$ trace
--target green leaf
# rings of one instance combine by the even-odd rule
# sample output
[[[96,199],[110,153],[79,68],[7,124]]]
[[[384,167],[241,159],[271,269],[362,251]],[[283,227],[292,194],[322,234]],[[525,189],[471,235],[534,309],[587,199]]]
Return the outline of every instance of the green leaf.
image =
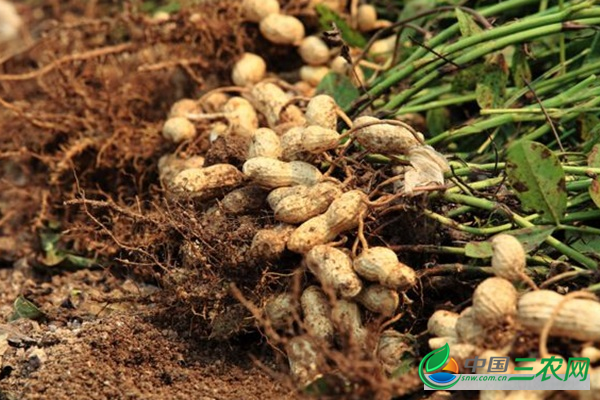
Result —
[[[579,115],[577,119],[577,127],[584,152],[590,151],[592,147],[600,142],[600,118],[596,115],[589,113],[584,113]]]
[[[54,266],[59,264],[64,261],[65,255],[60,252],[57,247],[58,243],[60,239],[60,234],[55,232],[46,232],[40,234],[41,247],[44,252],[44,256],[41,261],[45,265],[50,266]]]
[[[497,108],[503,105],[508,79],[508,72],[504,56],[500,53],[495,53],[485,64],[483,72],[479,77],[475,90],[477,103],[482,108]]]
[[[592,181],[589,187],[588,191],[591,198],[595,205],[600,209],[600,176],[596,176]],[[594,168],[600,168],[600,144],[595,144],[590,152],[588,156],[588,166]]]
[[[493,252],[491,243],[486,241],[480,242],[473,241],[465,244],[465,256],[472,258],[488,258],[492,257]]]
[[[537,249],[554,231],[557,227],[550,225],[536,225],[535,227],[524,228],[503,232],[509,234],[517,238],[522,245],[526,253],[529,253]]]
[[[527,60],[527,56],[525,51],[521,46],[517,46],[512,59],[512,68],[513,80],[516,87],[521,88],[526,86],[525,82],[532,82],[532,74],[531,69]]]
[[[537,226],[503,232],[503,233],[512,235],[521,243],[526,253],[529,253],[537,249],[554,231],[557,227],[550,225],[535,225]],[[483,241],[481,242],[473,241],[465,244],[465,256],[472,258],[489,258],[493,256],[492,244],[488,241]]]
[[[483,31],[481,27],[477,24],[471,15],[466,13],[459,8],[456,8],[455,11],[458,22],[459,28],[462,36],[467,37],[479,34]]]
[[[22,318],[30,319],[35,320],[42,318],[44,314],[36,305],[26,299],[22,296],[18,296],[13,305],[13,313],[9,320],[13,321]]]
[[[41,247],[44,252],[44,255],[41,259],[41,263],[46,266],[53,267],[60,266],[62,267],[79,269],[84,268],[89,268],[97,264],[95,260],[75,255],[59,249],[58,246],[60,239],[60,234],[56,232],[50,231],[48,232],[44,232],[40,234]]]
[[[480,77],[483,73],[485,66],[481,63],[459,70],[454,78],[451,83],[452,91],[456,93],[462,93],[475,90],[478,81]]]
[[[425,365],[425,369],[427,373],[437,370],[445,365],[449,357],[450,348],[447,343],[440,348],[429,354],[432,354],[428,359]]]
[[[567,194],[565,184],[565,174],[559,161],[555,154],[545,146],[539,143],[525,140],[519,140],[510,147],[507,153],[507,171],[509,181],[525,210],[532,210],[541,214],[541,221],[558,224],[565,212],[567,201]]]
[[[355,47],[364,48],[368,41],[357,31],[353,30],[343,18],[324,4],[316,4],[315,9],[319,17],[319,22],[322,29],[327,30],[332,30],[332,22],[335,23],[341,34],[343,40],[350,46]]]
[[[343,75],[333,72],[329,72],[321,81],[317,87],[316,90],[318,94],[326,94],[331,96],[342,109],[346,108],[361,94],[355,86],[354,86],[349,78]]]
[[[600,254],[600,235],[582,233],[580,232],[566,232],[567,239],[567,243],[574,249],[580,252],[595,255]]]

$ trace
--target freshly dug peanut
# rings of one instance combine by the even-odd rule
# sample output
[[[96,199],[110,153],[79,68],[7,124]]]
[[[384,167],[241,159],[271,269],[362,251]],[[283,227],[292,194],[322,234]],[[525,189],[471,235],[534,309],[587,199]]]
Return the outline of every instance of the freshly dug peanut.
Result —
[[[205,199],[221,195],[240,185],[243,181],[244,177],[242,173],[236,168],[229,164],[217,164],[204,168],[192,168],[184,170],[175,176],[172,183],[167,186],[172,187],[173,193],[185,193],[194,198]]]
[[[305,263],[308,268],[318,279],[324,287],[333,289],[344,298],[350,298],[355,296],[362,290],[362,283],[352,268],[351,260],[347,254],[336,248],[326,245],[319,245],[313,247],[305,256]]]
[[[281,110],[278,123],[275,128],[280,129],[283,127],[287,127],[288,130],[293,127],[302,126],[306,126],[306,119],[302,110],[297,106],[292,104],[288,104]],[[283,129],[282,132],[286,132]]]
[[[402,364],[403,357],[406,353],[410,353],[412,349],[404,335],[399,332],[389,328],[381,333],[377,346],[376,354],[379,361],[387,374],[391,374],[397,370]]]
[[[223,105],[223,112],[228,114],[227,118],[231,126],[232,132],[244,137],[251,137],[252,133],[258,128],[258,118],[255,110],[251,103],[245,99],[240,97],[232,97]]]
[[[422,145],[409,130],[403,127],[383,123],[365,127],[356,131],[355,135],[358,142],[370,151],[383,154],[406,154],[411,147]],[[359,127],[363,124],[374,122],[379,120],[377,118],[366,116],[357,118],[354,122],[355,126]]]
[[[251,185],[236,189],[224,196],[220,203],[222,208],[227,214],[240,215],[254,212],[260,209],[265,203],[268,192],[264,189],[255,185]]]
[[[292,196],[296,196],[298,195],[304,197],[308,196],[308,192],[311,186],[301,185],[296,185],[292,186],[282,187],[274,189],[268,194],[267,201],[272,210],[275,211],[278,207],[280,202],[286,198]],[[321,182],[314,186],[320,185],[328,182]],[[286,220],[281,222],[287,222]]]
[[[444,336],[442,337],[438,337],[430,338],[428,341],[429,348],[433,350],[440,348],[446,344],[450,345],[454,345],[459,343],[458,339],[454,336]]]
[[[506,234],[500,234],[495,236],[491,241],[493,250],[492,263],[493,272],[497,276],[512,281],[519,281],[525,272],[526,260],[526,255],[522,245],[514,236]]]
[[[289,293],[281,293],[283,294],[276,295],[268,299],[264,307],[265,316],[268,320],[273,328],[278,329],[282,329],[288,327],[290,327],[293,321],[294,313],[296,306],[293,295]]]
[[[553,321],[550,335],[570,338],[585,341],[600,341],[600,302],[586,299],[567,299],[559,310]],[[539,290],[523,294],[518,302],[517,317],[523,326],[539,333],[550,318],[558,304],[563,300],[563,296],[555,292],[547,290]]]
[[[365,82],[365,78],[363,70],[358,65],[354,66],[349,63],[345,58],[341,56],[336,56],[330,64],[331,71],[349,78],[354,86],[359,86]]]
[[[243,54],[239,60],[235,64],[232,71],[232,80],[235,85],[240,86],[245,86],[252,85],[262,80],[266,73],[267,66],[263,58],[255,54],[247,52]]]
[[[311,250],[314,246],[331,242],[338,235],[330,230],[327,221],[327,219],[323,213],[306,221],[292,233],[292,235],[288,241],[288,249],[294,252],[303,254]]]
[[[350,342],[361,347],[365,346],[368,334],[367,330],[363,325],[360,310],[358,304],[352,301],[342,299],[337,301],[332,308],[332,319],[334,326],[338,332],[348,338]]]
[[[334,334],[334,327],[331,318],[331,307],[325,293],[318,287],[313,285],[305,289],[302,294],[300,300],[304,318],[303,323],[305,328],[310,335],[329,343],[333,340]]]
[[[272,191],[268,196],[267,200],[274,212],[275,220],[293,224],[301,223],[325,212],[330,205],[334,200],[342,195],[342,192],[339,185],[332,182],[320,182],[313,186],[309,186],[299,185],[291,187],[279,188]]]
[[[305,82],[301,80],[297,82],[293,84],[293,85],[295,89],[300,95],[311,98],[315,95],[316,91],[316,88],[306,82]]]
[[[304,127],[294,127],[287,130],[281,137],[282,156],[280,157],[285,161],[302,161],[306,160],[310,157],[310,153],[305,149],[302,142]]]
[[[455,358],[459,365],[464,365],[464,360],[468,358],[472,358],[477,355],[484,351],[479,347],[473,344],[467,343],[458,343],[450,346],[450,357]]]
[[[512,320],[516,314],[518,294],[513,285],[508,281],[502,278],[497,277],[493,277],[485,280],[477,286],[473,294],[473,314],[476,320],[481,324],[488,327],[493,327]]]
[[[295,380],[301,385],[305,386],[319,376],[319,363],[320,357],[316,347],[308,338],[298,336],[289,340],[285,347],[290,367],[290,371]]]
[[[174,154],[168,154],[160,158],[158,162],[159,179],[166,184],[172,182],[173,178],[180,172],[186,169],[193,168],[202,168],[205,161],[204,157],[200,156],[194,156],[187,159],[180,158]]]
[[[200,108],[196,100],[190,99],[182,99],[177,101],[172,105],[167,118],[181,117],[186,118],[187,115],[191,113],[194,114],[200,112]]]
[[[281,142],[279,136],[272,130],[268,128],[258,128],[254,133],[250,142],[247,158],[261,157],[265,157],[277,159],[281,157],[282,151]]]
[[[582,348],[581,353],[581,357],[589,358],[591,363],[596,364],[599,360],[600,362],[600,350],[596,347],[590,346],[586,346]]]
[[[310,99],[307,105],[305,114],[307,125],[314,125],[331,130],[336,130],[337,122],[337,105],[335,101],[331,96],[325,95],[318,95]]]
[[[179,143],[183,141],[188,140],[195,138],[196,134],[196,129],[193,123],[187,119],[183,117],[172,117],[167,120],[163,126],[162,131],[163,137],[175,143]]]
[[[456,334],[461,343],[471,343],[479,345],[482,344],[486,337],[487,333],[485,327],[480,324],[475,318],[472,307],[466,307],[460,314],[455,326]]]
[[[399,295],[395,290],[378,284],[374,284],[366,287],[353,299],[370,311],[381,315],[387,317],[393,316],[399,305]]]
[[[427,326],[428,332],[432,335],[440,337],[447,336],[452,336],[456,337],[457,335],[455,327],[459,316],[457,313],[445,310],[436,310],[429,319]]]
[[[305,33],[304,24],[296,18],[292,16],[277,14],[269,14],[260,21],[259,29],[263,36],[272,43],[286,45],[299,45],[304,37]]]
[[[329,61],[329,49],[326,43],[322,39],[317,36],[308,36],[303,39],[300,44],[298,50],[300,56],[305,63],[316,66],[324,64]]]
[[[243,17],[248,21],[258,23],[267,16],[271,14],[279,14],[280,10],[280,6],[278,0],[243,0],[241,5]]]
[[[304,81],[315,87],[318,86],[321,81],[330,70],[327,66],[307,66],[309,65],[300,67],[300,78]]]
[[[337,199],[332,202],[325,214],[329,228],[334,231],[340,233],[356,228],[359,223],[359,217],[367,211],[367,205],[365,204],[366,196],[361,190],[352,190],[345,193]]]
[[[305,150],[313,154],[319,154],[337,147],[338,145],[340,135],[337,131],[317,126],[309,126],[302,131],[302,145]]]
[[[378,282],[384,286],[394,289],[401,290],[405,290],[415,285],[417,281],[414,270],[399,261],[395,253],[390,249],[386,247],[372,247],[363,251],[354,261],[354,269],[360,276],[370,281]]]
[[[294,231],[288,242],[288,249],[295,252],[301,253],[305,253],[315,246],[320,244],[324,244],[332,241],[341,233],[356,228],[359,222],[358,220],[361,214],[367,210],[367,206],[364,202],[365,194],[358,190],[354,190],[345,193],[337,199],[332,202],[325,214],[314,217],[305,222]]]
[[[368,32],[376,29],[380,29],[391,25],[390,21],[380,20],[377,19],[377,12],[374,6],[369,4],[364,4],[359,6],[357,12],[357,22],[359,31],[364,32]]]
[[[368,53],[371,58],[377,62],[385,62],[388,58],[392,56],[396,43],[396,35],[382,39],[376,40],[370,48]]]
[[[275,188],[302,184],[307,185],[313,185],[319,182],[322,178],[322,174],[317,168],[310,164],[304,162],[298,161],[285,162],[265,157],[255,157],[246,161],[243,166],[243,172],[257,184],[267,188]]]
[[[280,259],[286,248],[287,240],[295,228],[291,226],[282,224],[272,228],[258,230],[252,241],[249,252],[249,258],[255,262],[261,262],[268,261],[272,262]]]
[[[208,113],[213,113],[218,112],[222,110],[224,106],[230,98],[226,93],[216,91],[209,94],[202,98],[202,101],[201,105],[203,110]]]
[[[358,29],[362,32],[367,32],[376,28],[377,16],[377,12],[374,6],[369,4],[363,4],[358,7],[357,20],[358,25]]]
[[[266,117],[269,127],[273,128],[279,124],[281,114],[284,106],[288,102],[289,98],[287,94],[278,86],[273,83],[267,82],[259,82],[252,87],[250,94],[250,99],[258,111]]]

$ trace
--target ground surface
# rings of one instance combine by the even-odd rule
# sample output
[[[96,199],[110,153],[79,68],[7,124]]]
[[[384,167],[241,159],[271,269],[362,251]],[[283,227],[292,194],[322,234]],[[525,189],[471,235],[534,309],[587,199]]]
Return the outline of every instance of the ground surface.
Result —
[[[250,358],[250,354],[260,355],[261,348],[249,348],[241,343],[217,344],[193,340],[187,332],[178,332],[168,328],[164,321],[157,320],[157,306],[151,299],[157,288],[136,286],[133,281],[117,279],[102,271],[84,271],[64,274],[46,279],[32,278],[30,267],[22,266],[16,269],[0,270],[0,286],[2,319],[6,320],[12,312],[12,299],[25,291],[30,299],[36,301],[47,314],[49,319],[40,323],[23,319],[13,324],[0,325],[2,364],[0,387],[5,399],[284,399],[295,398],[289,392],[254,366]],[[73,297],[74,290],[79,290],[82,295]]]

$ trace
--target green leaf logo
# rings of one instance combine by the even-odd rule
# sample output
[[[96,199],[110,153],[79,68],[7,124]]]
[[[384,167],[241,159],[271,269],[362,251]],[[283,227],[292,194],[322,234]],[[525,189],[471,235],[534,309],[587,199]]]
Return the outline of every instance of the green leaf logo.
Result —
[[[445,384],[441,384],[436,381],[430,379],[424,374],[430,374],[446,365],[450,357],[450,348],[448,344],[445,344],[444,346],[429,353],[421,360],[418,369],[419,376],[423,383],[430,388],[438,390],[445,390],[454,386],[460,379],[454,379],[451,383]]]
[[[431,356],[427,360],[425,365],[425,369],[428,374],[444,366],[449,358],[450,349],[447,343],[444,346],[438,349],[431,353],[430,352]]]

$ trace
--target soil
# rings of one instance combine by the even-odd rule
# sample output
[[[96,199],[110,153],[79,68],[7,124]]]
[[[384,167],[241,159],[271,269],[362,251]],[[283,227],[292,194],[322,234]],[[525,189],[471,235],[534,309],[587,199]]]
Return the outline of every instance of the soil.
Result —
[[[296,397],[291,391],[267,375],[252,362],[250,356],[269,361],[261,342],[240,340],[236,343],[222,343],[197,340],[190,332],[172,330],[159,311],[160,305],[153,300],[160,290],[152,286],[138,284],[129,279],[119,279],[103,271],[82,271],[43,278],[32,273],[31,267],[25,265],[15,269],[0,270],[1,318],[7,321],[12,313],[12,299],[23,293],[47,314],[40,322],[24,319],[0,326],[2,364],[0,385],[4,399],[265,399],[291,399]]]

